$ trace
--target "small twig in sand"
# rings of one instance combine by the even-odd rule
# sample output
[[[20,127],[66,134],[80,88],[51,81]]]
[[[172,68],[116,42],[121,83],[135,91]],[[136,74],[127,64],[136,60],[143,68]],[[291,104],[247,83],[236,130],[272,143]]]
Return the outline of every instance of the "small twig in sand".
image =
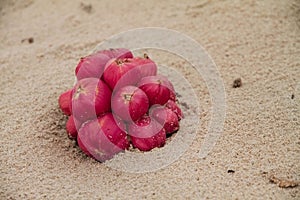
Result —
[[[280,179],[276,177],[274,176],[276,175],[272,175],[269,177],[269,181],[272,183],[274,183],[278,185],[279,187],[284,188],[290,188],[297,187],[299,184],[299,182],[291,180],[288,180]]]

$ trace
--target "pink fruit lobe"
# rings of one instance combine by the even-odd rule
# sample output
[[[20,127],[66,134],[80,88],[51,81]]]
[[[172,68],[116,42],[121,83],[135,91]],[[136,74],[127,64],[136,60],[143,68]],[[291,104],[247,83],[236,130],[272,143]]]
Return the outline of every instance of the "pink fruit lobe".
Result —
[[[72,112],[74,117],[79,121],[83,123],[88,120],[94,119],[101,114],[110,111],[111,92],[109,88],[102,80],[94,78],[84,78],[86,79],[79,80],[74,87],[72,94]]]
[[[121,88],[115,92],[112,96],[112,103],[111,101],[112,112],[123,120],[128,121],[135,121],[144,115],[148,110],[149,104],[147,96],[142,90],[134,86],[126,86],[122,88]]]
[[[75,70],[75,75],[76,73],[77,80],[81,80],[81,79],[93,77],[96,78],[100,78],[102,75],[106,64],[110,59],[111,58],[102,53],[97,53],[81,58]]]
[[[152,117],[161,124],[162,124],[167,134],[170,134],[178,130],[179,130],[179,121],[177,115],[171,110],[165,107],[161,106],[157,106],[157,107],[152,108],[150,112],[150,116]]]
[[[138,57],[136,57],[132,59],[131,58],[131,62],[136,63],[136,66],[139,70],[141,74],[141,78],[143,77],[152,76],[158,75],[157,74],[157,67],[155,63],[149,58],[147,54],[146,55],[145,53],[144,58]]]
[[[77,126],[75,124],[74,117],[72,115],[70,116],[69,117],[66,124],[66,130],[69,137],[69,138],[74,139],[78,138],[77,137],[77,133],[78,135],[77,129],[76,127],[79,126],[81,125],[77,125]]]
[[[136,85],[140,88],[147,94],[149,100],[150,106],[157,104],[164,105],[170,98],[173,91],[174,93],[174,88],[171,82],[164,76],[160,75],[155,75],[157,76],[149,76],[142,78],[140,82]]]
[[[126,133],[119,128],[114,119],[111,113],[108,113],[96,119],[92,120],[82,125],[82,127],[78,133],[78,143],[81,149],[88,155],[92,157],[101,162],[111,159],[114,155],[129,148],[129,142],[128,142]]]
[[[134,123],[129,124],[128,132],[131,138],[131,141],[134,147],[137,148],[142,151],[149,151],[154,148],[164,146],[166,139],[166,133],[164,128],[157,122],[153,119],[146,115],[143,116],[143,117],[138,120]]]
[[[132,62],[132,59],[128,59],[127,58],[123,59],[113,59],[109,61],[105,67],[105,69],[103,75],[103,79],[113,91],[118,83],[118,88],[125,87],[123,86],[130,85],[135,85],[139,81],[141,76],[140,72],[136,67],[136,63]]]
[[[170,100],[165,104],[166,108],[167,108],[173,111],[177,116],[180,121],[183,117],[184,117],[182,111],[178,105],[177,104],[177,103],[171,100]]]
[[[69,90],[63,93],[59,96],[59,101],[58,99],[60,109],[61,109],[64,114],[69,116],[70,114],[71,116],[71,111],[70,106],[71,96],[72,90],[73,89]]]

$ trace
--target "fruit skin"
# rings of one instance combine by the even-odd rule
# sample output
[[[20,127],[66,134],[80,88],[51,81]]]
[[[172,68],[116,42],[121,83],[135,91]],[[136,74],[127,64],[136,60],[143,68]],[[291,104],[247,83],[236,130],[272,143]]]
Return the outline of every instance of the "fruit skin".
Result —
[[[77,134],[77,141],[78,145],[80,148],[86,155],[91,157],[95,159],[88,149],[85,147],[88,145],[85,145],[86,143],[84,139],[83,138],[84,142],[85,143],[82,142],[81,137],[80,138]],[[91,122],[89,121],[85,123]]]
[[[131,51],[125,48],[117,48],[115,49],[111,48],[107,50],[102,50],[98,51],[98,53],[102,53],[108,56],[110,59],[115,58],[119,59],[128,58],[133,58],[133,55]]]
[[[70,106],[71,97],[72,89],[70,89],[63,93],[59,96],[59,101],[58,99],[59,106],[62,111],[65,115],[71,115],[71,111]]]
[[[174,88],[171,82],[164,76],[160,75],[155,75],[157,76],[149,76],[142,78],[140,82],[136,86],[140,88],[147,94],[149,100],[150,106],[157,104],[163,105],[173,96],[170,94],[174,93]]]
[[[96,78],[100,78],[102,75],[106,64],[111,58],[106,55],[102,53],[95,53],[82,58],[80,60],[75,70],[75,74],[77,78],[77,80],[81,80],[81,79],[93,77]]]
[[[176,95],[175,90],[171,92],[170,95],[170,100],[174,101],[174,103],[177,99]]]
[[[171,100],[169,100],[165,105],[166,108],[168,108],[174,112],[177,116],[179,120],[180,121],[184,116],[181,109],[180,108],[175,101]]]
[[[81,58],[75,70],[75,73],[78,81],[84,78],[94,77],[95,78],[101,78],[102,75],[104,71],[104,68],[106,64],[110,59],[115,58],[119,59],[124,58],[133,58],[133,55],[131,51],[127,49],[123,48],[116,48],[118,49],[101,50],[94,53],[85,57]]]
[[[153,149],[153,148],[160,147],[164,146],[164,145],[166,141],[166,133],[164,128],[157,122],[152,118],[151,118],[147,115],[145,115],[134,123],[131,123],[128,128],[128,132],[130,136],[132,144],[135,148],[137,148],[142,151],[149,151]]]
[[[72,102],[71,100],[72,111],[74,118],[78,120],[79,122],[83,123],[88,120],[94,119],[98,116],[109,111],[110,111],[111,93],[109,88],[102,80],[94,78],[84,78],[86,79],[79,80],[74,87],[72,93]]]
[[[161,124],[162,124],[167,134],[169,134],[174,133],[174,132],[179,130],[179,120],[177,116],[172,110],[162,106],[159,106],[152,108],[150,112],[150,116],[152,117]]]
[[[66,124],[66,130],[69,137],[69,138],[74,139],[78,138],[77,137],[78,131],[77,131],[80,127],[80,123],[76,122],[77,125],[75,125],[75,120],[72,114],[70,117],[69,115],[69,117]]]
[[[144,58],[138,57],[134,57],[136,58],[129,59],[132,63],[136,63],[136,66],[140,72],[141,76],[141,78],[149,76],[153,76],[157,75],[157,66],[145,53]]]
[[[79,147],[88,155],[101,162],[111,159],[114,155],[129,148],[129,144],[126,133],[119,128],[114,119],[111,113],[107,113],[96,119],[86,122],[82,126],[79,130],[77,139]]]
[[[135,58],[113,59],[109,61],[105,67],[103,76],[103,80],[109,85],[112,90],[117,89],[123,87],[127,85],[136,85],[140,80],[143,77],[156,75],[157,71],[157,67],[155,63],[149,58],[147,58],[135,57]]]
[[[126,59],[128,58],[125,59],[113,59],[109,61],[105,67],[105,69],[103,75],[103,79],[111,89],[112,90],[120,88],[129,85],[136,85],[136,83],[140,80],[141,76],[141,72],[136,68],[138,63],[132,62],[132,59]]]
[[[123,120],[128,121],[135,121],[141,117],[147,112],[149,107],[149,103],[147,95],[140,89],[138,87],[132,86],[126,86],[122,88],[121,88],[115,92],[112,96],[111,106],[112,108],[112,112]]]

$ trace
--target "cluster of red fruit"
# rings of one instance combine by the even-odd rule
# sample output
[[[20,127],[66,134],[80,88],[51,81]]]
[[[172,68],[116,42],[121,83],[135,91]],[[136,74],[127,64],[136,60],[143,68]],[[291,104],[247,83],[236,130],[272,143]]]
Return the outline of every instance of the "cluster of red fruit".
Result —
[[[64,114],[69,116],[66,126],[67,132],[70,138],[76,139],[79,146],[86,154],[101,162],[111,158],[116,154],[129,148],[130,145],[142,151],[148,151],[156,147],[162,147],[166,141],[166,136],[176,132],[179,128],[179,122],[182,117],[182,111],[176,103],[176,95],[173,85],[165,76],[157,75],[157,66],[145,53],[144,57],[134,57],[131,51],[121,48],[117,49],[102,50],[81,59],[77,66],[75,71],[77,82],[73,88],[61,94],[59,98],[59,105]]]

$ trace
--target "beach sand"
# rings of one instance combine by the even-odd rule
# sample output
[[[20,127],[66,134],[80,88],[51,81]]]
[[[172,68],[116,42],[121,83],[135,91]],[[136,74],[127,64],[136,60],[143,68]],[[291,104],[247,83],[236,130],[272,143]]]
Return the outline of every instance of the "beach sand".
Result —
[[[296,0],[278,1],[267,0],[263,1],[208,1],[166,1],[110,0],[100,1],[93,0],[85,1],[1,0],[0,5],[0,82],[1,86],[0,93],[0,199],[300,199],[300,187],[283,188],[274,182],[273,176],[281,180],[300,181],[300,111],[300,2]],[[74,70],[79,58],[88,54],[100,43],[114,34],[141,27],[162,27],[178,31],[189,36],[201,44],[215,62],[225,87],[226,99],[226,117],[223,131],[209,155],[201,160],[198,155],[210,122],[212,109],[210,94],[202,78],[193,75],[192,70],[185,62],[161,55],[156,57],[169,65],[174,65],[187,79],[193,87],[201,106],[200,121],[198,131],[189,148],[174,162],[160,170],[144,173],[132,173],[114,169],[85,156],[67,135],[64,127],[67,119],[58,108],[58,95],[74,85]],[[241,87],[233,88],[232,84],[237,77],[242,79]]]

